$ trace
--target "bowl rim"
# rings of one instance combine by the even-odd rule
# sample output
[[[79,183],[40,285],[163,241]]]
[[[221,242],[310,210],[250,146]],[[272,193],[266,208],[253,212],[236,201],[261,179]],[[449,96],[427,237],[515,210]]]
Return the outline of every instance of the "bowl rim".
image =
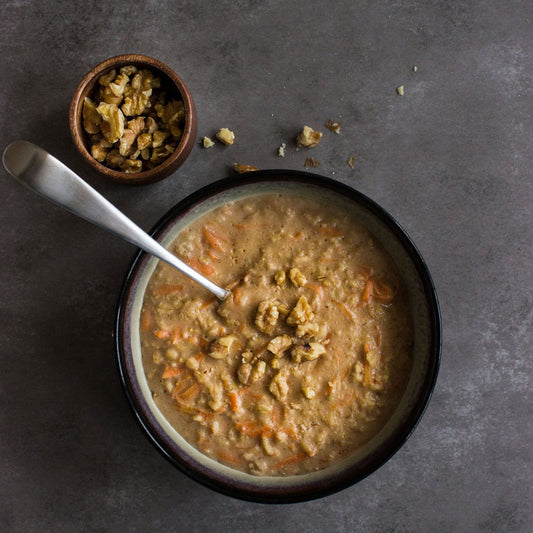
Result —
[[[96,172],[116,182],[134,185],[153,183],[163,179],[168,176],[184,163],[196,142],[197,130],[198,125],[196,108],[190,91],[185,83],[177,73],[164,63],[152,57],[140,54],[122,54],[104,60],[89,70],[80,81],[73,94],[69,109],[69,127],[72,139],[78,151],[82,157]],[[84,97],[93,89],[99,77],[114,68],[118,68],[129,64],[142,65],[147,68],[160,72],[175,86],[184,103],[185,109],[185,120],[182,135],[173,153],[160,164],[152,169],[137,173],[126,173],[109,168],[95,159],[88,150],[85,142],[86,136],[82,122],[82,109]]]
[[[115,358],[123,388],[134,415],[143,432],[162,455],[187,476],[216,491],[235,498],[260,503],[294,503],[308,501],[335,493],[360,481],[382,466],[403,446],[418,424],[427,407],[435,386],[440,365],[442,338],[441,314],[436,291],[429,269],[420,252],[410,237],[390,213],[366,195],[343,183],[317,174],[296,170],[271,169],[252,172],[236,177],[225,178],[200,188],[169,209],[155,224],[149,232],[156,239],[172,221],[212,197],[229,190],[256,183],[275,182],[296,182],[325,188],[364,206],[383,222],[400,242],[412,260],[422,285],[428,310],[430,337],[427,370],[420,388],[420,395],[405,417],[405,423],[394,429],[390,436],[362,461],[325,479],[316,480],[304,485],[284,486],[279,488],[251,485],[225,477],[194,461],[174,456],[165,445],[165,435],[160,435],[151,427],[150,414],[139,404],[126,365],[126,355],[123,348],[124,344],[126,310],[129,292],[133,285],[138,267],[150,255],[140,249],[135,253],[121,287],[117,303],[114,335]]]

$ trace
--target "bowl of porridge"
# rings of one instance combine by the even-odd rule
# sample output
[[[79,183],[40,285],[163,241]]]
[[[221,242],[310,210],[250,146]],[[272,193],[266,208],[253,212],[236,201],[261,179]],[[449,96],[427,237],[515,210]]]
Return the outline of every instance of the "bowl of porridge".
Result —
[[[136,255],[122,289],[116,320],[116,349],[123,385],[138,422],[158,450],[182,471],[207,486],[234,497],[261,502],[297,502],[324,496],[358,482],[386,462],[404,443],[423,414],[436,380],[440,356],[440,316],[436,294],[427,266],[407,234],[389,214],[366,196],[336,181],[303,172],[268,170],[216,182],[194,193],[171,209],[156,225],[151,234],[177,256],[217,284],[232,291],[222,302],[180,273],[142,252]]]

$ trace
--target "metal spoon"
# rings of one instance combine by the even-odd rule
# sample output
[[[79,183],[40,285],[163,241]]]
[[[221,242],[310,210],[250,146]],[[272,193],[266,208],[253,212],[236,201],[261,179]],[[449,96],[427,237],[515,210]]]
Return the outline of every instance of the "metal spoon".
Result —
[[[153,239],[100,194],[66,166],[43,149],[27,141],[19,140],[10,144],[3,153],[3,163],[8,172],[22,184],[75,214],[119,236],[169,264],[201,285],[223,301],[230,292],[218,286],[197,272],[175,256]]]

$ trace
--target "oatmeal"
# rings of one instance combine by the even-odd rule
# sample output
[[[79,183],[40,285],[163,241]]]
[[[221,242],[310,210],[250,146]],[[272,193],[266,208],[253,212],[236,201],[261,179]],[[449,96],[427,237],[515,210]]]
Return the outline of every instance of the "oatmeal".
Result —
[[[321,469],[356,450],[379,432],[394,410],[404,390],[410,368],[410,354],[413,337],[406,291],[389,255],[350,214],[307,198],[285,195],[261,195],[226,204],[200,218],[183,230],[169,248],[187,263],[232,293],[221,303],[167,264],[159,263],[149,282],[142,307],[140,327],[144,369],[157,406],[179,433],[201,452],[235,469],[259,475],[294,475]]]

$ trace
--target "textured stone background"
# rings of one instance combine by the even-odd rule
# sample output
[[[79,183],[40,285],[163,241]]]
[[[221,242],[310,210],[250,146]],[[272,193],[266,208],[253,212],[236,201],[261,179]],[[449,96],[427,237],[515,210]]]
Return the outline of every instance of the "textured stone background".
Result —
[[[189,480],[163,460],[138,429],[122,392],[113,357],[112,333],[115,301],[134,248],[28,192],[0,171],[0,251],[0,400],[0,530],[5,531],[382,531],[533,531],[531,395],[533,250],[532,208],[533,148],[533,5],[529,0],[247,1],[42,2],[4,0],[0,21],[1,107],[0,148],[19,137],[33,141],[55,154],[147,230],[167,209],[193,190],[230,173],[229,166],[236,161],[260,166],[303,169],[305,153],[295,151],[291,141],[303,124],[319,127],[329,118],[343,121],[341,136],[328,133],[311,155],[323,162],[317,171],[352,185],[389,209],[418,244],[433,273],[442,308],[444,335],[442,366],[435,393],[424,418],[409,441],[384,467],[356,486],[316,502],[286,506],[256,505],[218,495]],[[186,80],[198,105],[200,136],[227,125],[238,134],[233,148],[194,149],[187,163],[170,179],[146,188],[126,189],[103,181],[82,164],[69,137],[67,115],[71,94],[84,73],[104,58],[127,52],[145,53],[166,62]],[[289,142],[287,158],[279,159],[274,153],[281,141]],[[355,172],[345,164],[351,154],[358,160]],[[406,86],[403,99],[394,92],[399,84]]]

